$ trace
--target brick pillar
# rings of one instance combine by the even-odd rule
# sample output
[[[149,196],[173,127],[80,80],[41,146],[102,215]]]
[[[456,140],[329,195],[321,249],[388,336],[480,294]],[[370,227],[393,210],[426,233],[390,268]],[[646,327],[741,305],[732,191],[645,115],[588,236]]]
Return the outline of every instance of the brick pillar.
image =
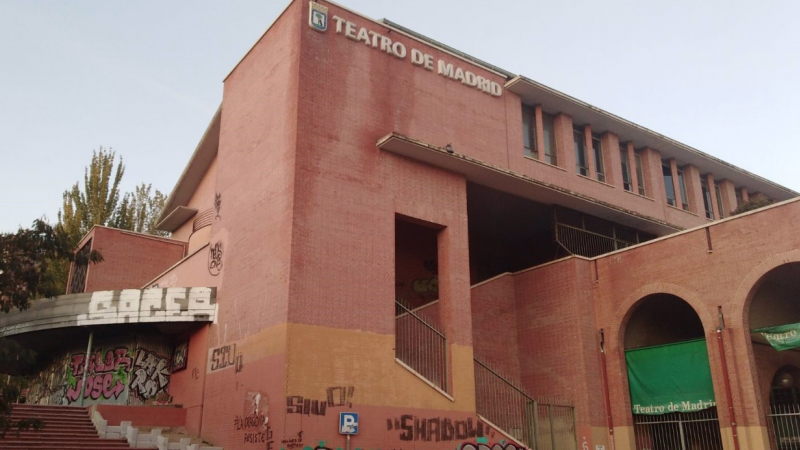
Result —
[[[702,217],[705,216],[702,193],[700,170],[696,166],[688,165],[683,168],[690,211]]]
[[[662,176],[661,165],[661,156],[658,151],[646,146],[640,153],[640,157],[642,164],[643,178],[645,186],[645,195],[654,199],[664,198],[665,194],[663,188],[664,185]]]
[[[604,167],[606,178],[606,183],[623,189],[623,183],[621,171],[621,162],[619,148],[619,142],[618,138],[614,133],[606,132],[601,137],[601,142],[604,160]]]
[[[628,161],[628,165],[630,173],[631,178],[632,192],[638,194],[638,177],[636,176],[635,157],[635,152],[633,143],[629,140],[626,145],[627,151]]]
[[[588,177],[596,180],[596,162],[594,156],[594,152],[592,148],[592,141],[591,126],[587,124],[583,126],[584,139],[584,143],[587,160],[588,170]]]
[[[670,169],[672,176],[673,187],[675,195],[675,206],[680,209],[682,209],[682,197],[680,193],[680,184],[678,178],[678,169],[676,160],[673,158],[669,160]],[[687,197],[689,196],[687,192]],[[688,202],[688,197],[687,201]]]
[[[741,189],[741,193],[743,201],[743,202],[747,202],[749,201],[749,197],[747,188],[746,187],[742,187]]]
[[[537,158],[541,161],[545,161],[544,151],[545,153],[545,146],[543,124],[543,114],[542,110],[541,105],[534,105],[535,120],[536,140],[535,144],[537,149]]]
[[[572,174],[576,173],[576,164],[573,146],[573,126],[571,117],[562,113],[558,113],[554,119],[554,124],[556,139],[557,154],[558,166],[565,169]]]
[[[738,207],[737,202],[734,183],[726,179],[719,182],[720,186],[721,193],[723,206],[723,211],[726,217],[730,216],[733,210],[734,210]]]

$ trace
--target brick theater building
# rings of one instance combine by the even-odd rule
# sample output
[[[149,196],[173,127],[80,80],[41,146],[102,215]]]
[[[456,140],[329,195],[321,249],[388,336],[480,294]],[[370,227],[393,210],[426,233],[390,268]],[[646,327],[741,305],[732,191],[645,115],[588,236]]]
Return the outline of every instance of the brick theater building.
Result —
[[[27,403],[78,405],[83,374],[89,372],[82,404],[121,405],[125,411],[158,403],[181,407],[187,431],[225,449],[473,449],[481,447],[548,449],[785,449],[800,442],[800,352],[774,348],[795,336],[800,313],[796,297],[800,283],[800,207],[796,192],[527,78],[493,66],[385,20],[376,21],[329,2],[293,1],[225,79],[223,100],[168,200],[158,227],[173,234],[165,239],[95,226],[77,251],[100,250],[106,262],[72,269],[69,295],[35,302],[32,309],[0,317],[0,333],[37,349],[41,357]],[[775,202],[771,206],[732,217],[732,212],[756,196]]]

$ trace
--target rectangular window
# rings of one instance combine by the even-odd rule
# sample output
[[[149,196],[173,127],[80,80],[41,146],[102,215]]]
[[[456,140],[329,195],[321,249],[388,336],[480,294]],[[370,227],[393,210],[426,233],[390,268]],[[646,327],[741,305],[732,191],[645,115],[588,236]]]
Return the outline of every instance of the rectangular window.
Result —
[[[604,168],[604,164],[602,146],[601,140],[599,136],[593,134],[592,139],[592,144],[595,162],[596,173],[596,177],[598,181],[605,182],[606,178]]]
[[[631,174],[629,168],[628,154],[626,146],[624,144],[620,144],[620,155],[622,176],[623,182],[623,186],[625,190],[631,192],[632,190]]]
[[[711,193],[707,181],[706,176],[702,174],[701,179],[701,186],[703,198],[704,202],[705,214],[708,219],[712,220],[714,219],[712,201]]]
[[[577,173],[584,176],[588,176],[589,172],[586,152],[585,137],[584,132],[582,127],[574,127],[573,131],[573,135],[575,154]]]
[[[638,191],[639,195],[646,196],[646,192],[643,173],[640,152],[636,151],[634,154],[636,175],[638,184]]]
[[[673,181],[673,177],[669,163],[662,163],[662,170],[665,188],[667,203],[672,206],[676,206],[676,199]]]
[[[682,170],[680,167],[677,171],[681,198],[682,204],[682,208],[688,211],[689,209],[688,199],[686,187],[684,177]]]
[[[720,219],[724,218],[725,216],[724,211],[721,191],[720,187],[718,183],[715,183],[715,192],[718,209]]]
[[[543,121],[544,154],[544,162],[557,166],[558,164],[557,157],[555,133],[554,119],[551,115],[543,113],[542,115]]]
[[[533,158],[538,159],[538,152],[536,134],[536,129],[535,112],[534,108],[527,105],[522,105],[522,120],[523,130],[524,152],[525,156],[533,157]]]

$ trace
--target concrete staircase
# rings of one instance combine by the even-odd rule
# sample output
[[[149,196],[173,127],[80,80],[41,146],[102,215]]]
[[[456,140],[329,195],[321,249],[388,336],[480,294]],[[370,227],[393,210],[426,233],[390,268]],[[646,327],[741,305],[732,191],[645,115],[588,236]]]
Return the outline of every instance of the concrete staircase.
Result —
[[[13,408],[11,417],[13,422],[22,419],[39,419],[44,422],[44,426],[38,430],[21,431],[18,435],[15,430],[9,431],[4,439],[0,439],[0,448],[11,450],[35,450],[46,449],[79,450],[117,450],[130,448],[126,439],[101,439],[85,408],[60,406],[45,406],[21,404],[16,404]]]

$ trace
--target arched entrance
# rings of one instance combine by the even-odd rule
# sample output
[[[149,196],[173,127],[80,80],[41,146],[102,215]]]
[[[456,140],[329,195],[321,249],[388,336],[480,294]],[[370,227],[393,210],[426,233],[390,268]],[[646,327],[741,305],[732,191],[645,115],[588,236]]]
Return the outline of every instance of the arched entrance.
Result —
[[[703,324],[695,311],[687,302],[676,296],[668,294],[652,294],[639,301],[630,316],[625,327],[624,342],[636,446],[640,450],[722,450],[720,432]]]
[[[797,295],[800,289],[800,263],[789,263],[771,270],[757,282],[751,295],[751,301],[747,316],[751,333],[752,354],[757,372],[758,387],[762,405],[769,405],[764,412],[769,433],[770,445],[773,450],[800,449],[800,368],[800,302]]]

